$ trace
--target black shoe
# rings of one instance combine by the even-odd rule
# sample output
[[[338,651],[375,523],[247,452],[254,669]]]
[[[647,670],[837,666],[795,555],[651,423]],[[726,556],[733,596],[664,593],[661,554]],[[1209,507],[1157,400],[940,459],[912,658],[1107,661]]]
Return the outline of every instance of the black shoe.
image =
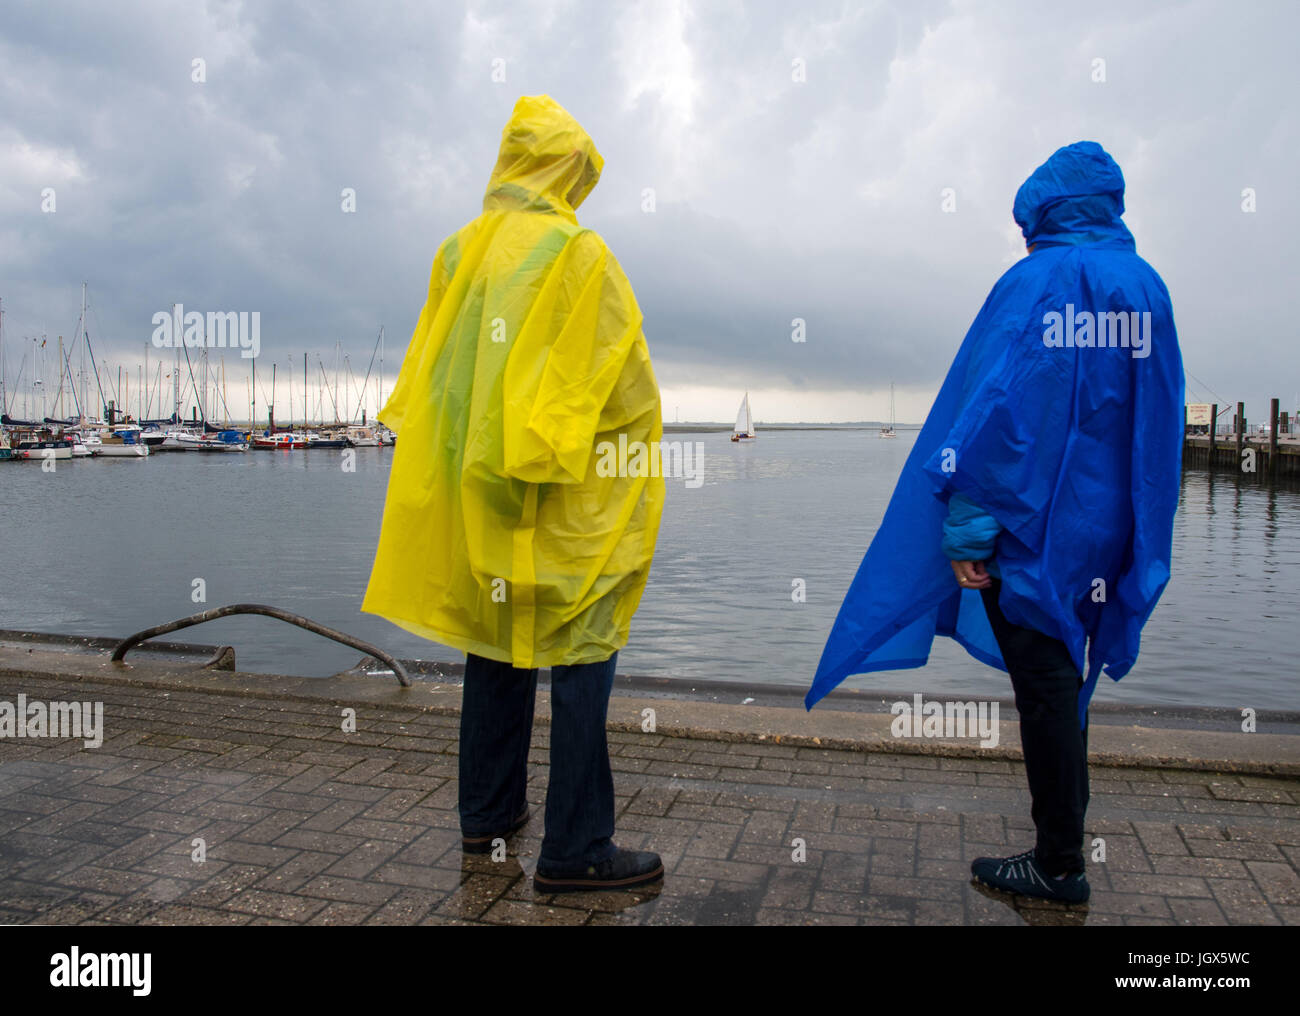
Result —
[[[996,889],[1024,896],[1045,899],[1065,903],[1084,903],[1090,898],[1090,887],[1083,872],[1068,873],[1059,878],[1047,874],[1036,859],[1034,850],[1004,858],[978,857],[971,865],[972,875],[982,883]]]
[[[656,853],[618,848],[613,856],[583,870],[566,872],[545,870],[539,865],[534,876],[534,884],[537,891],[549,894],[572,892],[621,890],[643,886],[661,880],[665,874],[660,856]]]
[[[525,826],[529,820],[530,814],[527,806],[511,826],[505,831],[492,834],[462,838],[462,849],[464,853],[475,854],[487,854],[493,851],[493,842],[497,839],[506,839],[513,835]]]

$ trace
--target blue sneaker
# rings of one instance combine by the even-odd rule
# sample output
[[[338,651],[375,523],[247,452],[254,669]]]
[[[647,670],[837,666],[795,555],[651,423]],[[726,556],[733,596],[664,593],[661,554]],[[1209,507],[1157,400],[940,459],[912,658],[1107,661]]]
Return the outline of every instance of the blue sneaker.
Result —
[[[1068,873],[1058,878],[1047,874],[1036,859],[1034,850],[1030,850],[1023,853],[1003,858],[978,857],[971,865],[972,875],[981,883],[996,889],[1024,896],[1045,899],[1063,903],[1084,903],[1090,898],[1090,887],[1083,872]]]

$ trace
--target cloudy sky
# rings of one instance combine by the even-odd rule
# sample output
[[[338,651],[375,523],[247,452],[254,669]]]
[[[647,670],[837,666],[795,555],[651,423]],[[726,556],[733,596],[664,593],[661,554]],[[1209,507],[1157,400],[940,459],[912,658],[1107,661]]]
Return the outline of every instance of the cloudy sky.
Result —
[[[49,336],[44,373],[53,381],[55,336],[75,334],[83,280],[90,289],[89,333],[101,360],[132,372],[131,409],[154,313],[181,301],[187,309],[261,311],[260,407],[276,362],[283,408],[293,362],[300,414],[302,354],[310,353],[313,401],[320,357],[332,375],[338,349],[363,376],[382,323],[390,383],[420,309],[437,243],[478,212],[504,121],[519,94],[550,93],[582,122],[606,157],[605,173],[579,218],[605,236],[638,291],[668,419],[728,419],[747,388],[760,421],[879,419],[895,382],[900,421],[922,420],[955,349],[993,282],[1024,250],[1009,210],[1018,184],[1058,146],[1086,138],[1104,144],[1128,179],[1126,222],[1171,290],[1192,400],[1244,401],[1257,420],[1275,395],[1291,410],[1300,402],[1300,358],[1292,310],[1296,271],[1300,6],[1290,2],[803,2],[369,2],[8,2],[0,13],[0,287],[10,390],[32,379],[33,336]],[[244,363],[226,358],[230,403],[247,405]],[[807,342],[791,342],[792,319],[807,321]],[[355,189],[356,212],[341,211],[343,188]]]

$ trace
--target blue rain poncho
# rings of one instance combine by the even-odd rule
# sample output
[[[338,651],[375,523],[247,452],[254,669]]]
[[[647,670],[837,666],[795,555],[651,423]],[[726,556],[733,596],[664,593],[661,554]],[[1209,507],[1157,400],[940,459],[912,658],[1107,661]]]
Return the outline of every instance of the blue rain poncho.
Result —
[[[994,554],[1002,581],[999,604],[1009,620],[1063,641],[1086,679],[1079,702],[1081,724],[1100,672],[1119,681],[1138,657],[1141,630],[1169,579],[1173,519],[1179,492],[1182,433],[1183,371],[1168,291],[1156,271],[1136,254],[1134,239],[1122,221],[1124,181],[1118,166],[1097,143],[1082,142],[1060,149],[1031,175],[1015,196],[1014,215],[1032,252],[1005,273],[988,296],[961,346],[903,469],[888,509],[838,613],[805,702],[810,708],[851,674],[924,666],[935,634],[952,636],[976,659],[1006,670],[978,591],[958,587],[941,545],[949,498],[959,494],[989,514],[1000,527]]]

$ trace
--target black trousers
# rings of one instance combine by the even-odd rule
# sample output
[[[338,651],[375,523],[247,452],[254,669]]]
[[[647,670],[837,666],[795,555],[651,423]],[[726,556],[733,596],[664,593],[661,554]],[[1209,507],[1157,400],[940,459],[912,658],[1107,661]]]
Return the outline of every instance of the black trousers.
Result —
[[[617,652],[603,662],[553,666],[551,672],[550,768],[545,811],[545,831],[538,862],[550,871],[580,871],[613,855],[617,848],[613,841],[616,805],[606,732],[607,712],[617,660]],[[538,671],[512,668],[509,664],[467,654],[460,729],[459,809],[464,836],[494,835],[508,828],[526,806],[527,766],[533,725]]]
[[[1036,857],[1048,875],[1084,871],[1085,863],[1082,851],[1084,819],[1089,798],[1086,725],[1080,730],[1077,696],[1084,683],[1064,643],[1035,630],[1014,625],[1006,619],[998,605],[1001,582],[994,577],[992,586],[981,591],[985,608],[1011,679],[1019,718],[1022,745],[1032,803],[1031,815],[1037,829]]]

